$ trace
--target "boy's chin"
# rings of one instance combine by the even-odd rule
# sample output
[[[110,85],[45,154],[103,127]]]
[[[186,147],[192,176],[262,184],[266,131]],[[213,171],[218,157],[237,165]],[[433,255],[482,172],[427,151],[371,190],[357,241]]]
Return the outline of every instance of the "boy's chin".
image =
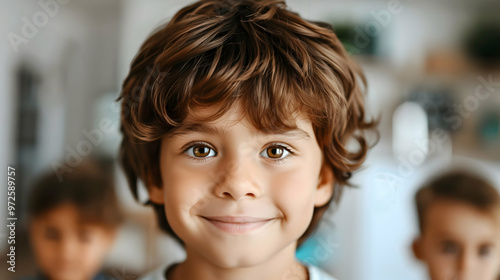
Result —
[[[204,252],[209,253],[204,257],[213,264],[218,267],[224,268],[228,268],[249,267],[256,266],[266,261],[277,253],[271,250],[271,248],[257,247],[249,248],[243,245],[244,246],[234,246],[230,249],[223,247],[212,248]]]

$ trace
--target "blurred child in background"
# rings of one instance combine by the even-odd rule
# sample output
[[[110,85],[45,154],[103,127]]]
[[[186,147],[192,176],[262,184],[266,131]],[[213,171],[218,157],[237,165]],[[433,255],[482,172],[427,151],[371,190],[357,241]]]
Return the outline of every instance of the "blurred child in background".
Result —
[[[413,250],[416,257],[427,265],[431,280],[473,280],[496,280],[500,274],[500,196],[497,190],[488,182],[467,172],[454,171],[441,176],[429,182],[417,192],[415,198],[420,230],[420,236],[416,238],[413,244]]]
[[[30,194],[28,207],[30,239],[38,269],[38,275],[29,279],[72,280],[97,280],[112,279],[100,272],[103,261],[113,244],[116,231],[122,219],[115,195],[112,174],[109,169],[95,161],[88,160],[79,165],[71,172],[65,173],[61,182],[53,171],[49,173],[39,179]]]

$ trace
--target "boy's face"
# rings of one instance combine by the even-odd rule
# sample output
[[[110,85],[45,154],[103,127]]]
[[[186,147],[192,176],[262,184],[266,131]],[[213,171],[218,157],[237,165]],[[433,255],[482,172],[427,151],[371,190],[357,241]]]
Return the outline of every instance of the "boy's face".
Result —
[[[425,215],[422,236],[413,243],[415,256],[426,263],[432,280],[496,280],[500,273],[500,222],[495,214],[480,210],[461,202],[447,201],[441,200],[430,205]]]
[[[103,259],[113,243],[114,232],[100,225],[79,223],[79,213],[75,206],[68,204],[64,204],[53,209],[39,216],[34,218],[30,225],[30,235],[35,257],[40,270],[52,280],[86,280],[90,279],[98,272],[101,267]]]
[[[232,267],[251,266],[267,260],[279,254],[283,257],[295,252],[296,241],[305,232],[311,221],[314,207],[323,205],[330,200],[333,190],[333,174],[330,168],[322,168],[322,151],[318,145],[310,122],[305,119],[297,119],[297,126],[304,131],[290,133],[286,135],[259,135],[244,117],[240,122],[241,117],[236,106],[217,120],[210,123],[203,123],[203,126],[211,125],[209,130],[190,131],[163,139],[160,156],[160,164],[163,188],[149,187],[150,197],[153,202],[164,203],[167,219],[174,231],[186,244],[186,250],[215,264],[220,267]],[[219,220],[242,216],[251,218],[253,222],[241,223],[231,223]],[[209,108],[195,111],[202,116],[213,113]]]

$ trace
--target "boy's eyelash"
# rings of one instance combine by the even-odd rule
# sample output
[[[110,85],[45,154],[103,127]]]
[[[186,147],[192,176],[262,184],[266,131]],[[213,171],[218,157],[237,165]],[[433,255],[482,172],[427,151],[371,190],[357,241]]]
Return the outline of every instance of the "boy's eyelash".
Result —
[[[283,149],[290,153],[290,154],[283,158],[275,159],[268,159],[270,160],[277,164],[282,164],[287,160],[288,160],[290,156],[294,156],[295,155],[295,151],[289,146],[285,144],[277,142],[271,142],[264,150],[268,149],[272,147],[278,147]],[[191,148],[198,145],[203,146],[205,146],[215,151],[215,150],[212,146],[205,142],[198,141],[194,141],[187,144],[187,148],[183,149],[183,153],[186,154],[187,151]],[[197,162],[203,162],[207,161],[209,157],[203,157],[199,158],[188,155],[187,156]]]

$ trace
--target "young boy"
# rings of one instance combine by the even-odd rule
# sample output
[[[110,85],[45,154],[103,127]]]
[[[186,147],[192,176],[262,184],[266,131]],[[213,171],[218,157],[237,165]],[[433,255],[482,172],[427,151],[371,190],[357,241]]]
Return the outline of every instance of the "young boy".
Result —
[[[457,279],[462,280],[468,279],[479,280],[496,280],[500,274],[500,196],[497,190],[489,183],[480,178],[465,172],[456,171],[441,176],[428,183],[417,192],[415,198],[421,234],[413,243],[413,250],[416,257],[427,265],[431,280]]]
[[[350,58],[328,24],[307,21],[287,9],[283,1],[230,0],[226,1],[198,1],[183,8],[175,14],[169,23],[159,29],[146,40],[133,61],[119,98],[122,102],[121,130],[123,134],[120,159],[132,191],[136,196],[138,180],[144,182],[162,228],[184,245],[187,257],[184,261],[158,270],[145,279],[191,280],[296,279],[326,280],[332,278],[317,267],[301,263],[295,256],[296,250],[313,231],[332,200],[338,201],[342,185],[347,184],[352,172],[361,165],[369,148],[364,133],[375,128],[375,122],[365,120],[363,100],[364,76],[358,67]],[[356,151],[346,149],[347,143],[353,141],[358,143]]]
[[[30,195],[28,208],[29,220],[29,234],[34,255],[38,268],[38,276],[29,279],[68,280],[101,280],[112,279],[99,272],[104,258],[112,246],[116,230],[123,218],[118,208],[113,182],[109,175],[98,168],[102,167],[90,161],[85,161],[70,173],[65,174],[61,182],[54,172],[47,173],[37,181]]]

